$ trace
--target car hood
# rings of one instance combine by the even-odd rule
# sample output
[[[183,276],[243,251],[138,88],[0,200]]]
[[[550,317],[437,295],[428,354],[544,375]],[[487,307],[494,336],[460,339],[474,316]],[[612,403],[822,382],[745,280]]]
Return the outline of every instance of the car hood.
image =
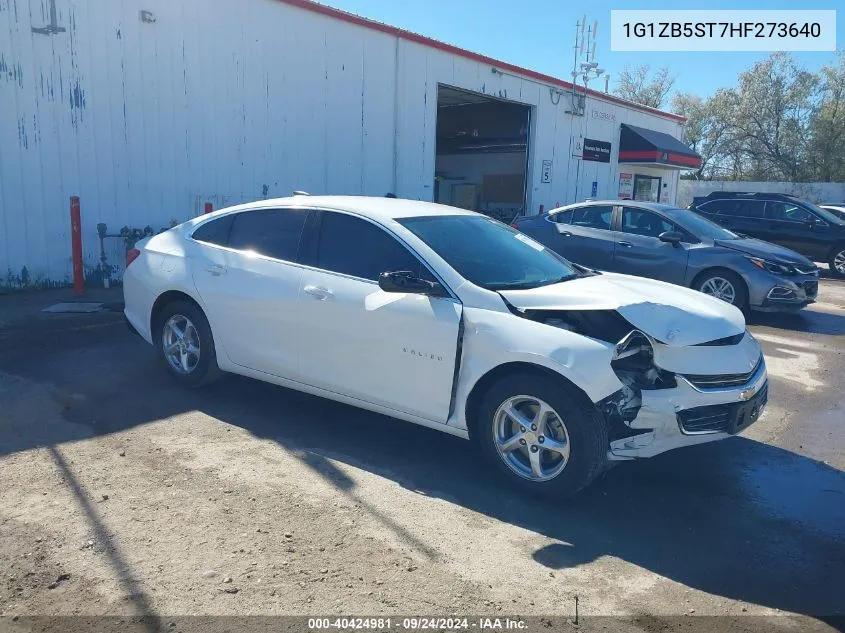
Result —
[[[614,310],[636,328],[660,342],[670,346],[682,346],[695,345],[739,334],[745,332],[745,320],[740,310],[722,301],[687,288],[645,278],[612,273],[603,273],[527,290],[504,290],[499,293],[518,310]]]
[[[756,257],[783,263],[799,264],[810,267],[815,266],[809,259],[790,249],[764,241],[756,239],[745,238],[734,240],[715,240],[715,244],[721,247],[747,254]]]

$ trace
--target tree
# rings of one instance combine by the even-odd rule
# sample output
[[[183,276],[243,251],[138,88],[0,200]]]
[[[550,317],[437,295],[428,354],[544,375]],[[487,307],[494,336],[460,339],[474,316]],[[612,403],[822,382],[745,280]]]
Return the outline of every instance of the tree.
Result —
[[[668,68],[664,67],[655,72],[652,77],[650,65],[642,65],[632,68],[627,65],[620,75],[614,93],[624,99],[654,108],[661,108],[669,94],[675,82],[675,78],[671,76]]]
[[[748,161],[749,177],[770,180],[782,179],[798,181],[807,176],[808,143],[812,116],[816,106],[815,99],[820,77],[798,67],[788,53],[778,52],[740,74],[737,107],[734,117],[737,139],[741,146],[743,155]]]
[[[694,172],[694,179],[725,177],[725,156],[732,154],[735,128],[735,122],[732,115],[737,99],[736,92],[729,90],[721,90],[707,100],[689,93],[677,93],[673,99],[673,111],[687,118],[687,122],[684,129],[684,141],[703,158],[699,169]]]
[[[838,63],[823,67],[820,72],[820,82],[819,99],[810,123],[809,159],[816,179],[827,182],[838,180],[845,180],[845,50],[839,52]]]

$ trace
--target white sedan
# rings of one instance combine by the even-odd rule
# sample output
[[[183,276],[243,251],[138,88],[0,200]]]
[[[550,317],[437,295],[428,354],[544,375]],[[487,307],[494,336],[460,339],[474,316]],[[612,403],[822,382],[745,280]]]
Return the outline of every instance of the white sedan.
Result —
[[[205,385],[224,372],[232,372],[351,404],[478,442],[492,466],[525,490],[558,496],[571,495],[593,480],[611,461],[650,457],[673,448],[730,437],[757,420],[767,401],[767,373],[759,345],[746,330],[743,316],[737,308],[695,291],[644,278],[595,272],[571,263],[516,230],[480,214],[430,203],[397,199],[300,195],[227,208],[192,220],[138,243],[128,255],[124,281],[125,315],[131,327],[155,347],[169,373],[185,386]]]

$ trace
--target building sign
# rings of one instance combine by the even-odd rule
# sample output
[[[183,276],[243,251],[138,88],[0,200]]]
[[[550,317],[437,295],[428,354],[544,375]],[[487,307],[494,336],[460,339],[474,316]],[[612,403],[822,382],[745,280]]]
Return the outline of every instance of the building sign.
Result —
[[[610,163],[611,147],[611,143],[592,139],[585,138],[584,141],[582,159],[586,161],[592,161],[606,163]]]
[[[633,195],[633,174],[629,173],[619,173],[619,180],[618,199],[632,199]]]
[[[542,160],[541,181],[543,183],[551,183],[552,164],[552,160]]]
[[[597,192],[598,182],[593,180],[592,185],[591,191],[591,195],[592,199],[597,197]]]
[[[595,119],[615,123],[617,119],[615,113],[606,112],[595,109],[593,109],[591,113],[593,119]]]

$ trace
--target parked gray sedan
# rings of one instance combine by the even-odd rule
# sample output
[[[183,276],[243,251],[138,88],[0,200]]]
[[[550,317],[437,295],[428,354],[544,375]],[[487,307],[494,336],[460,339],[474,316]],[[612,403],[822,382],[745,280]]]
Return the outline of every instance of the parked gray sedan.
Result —
[[[817,266],[805,257],[789,249],[731,232],[692,211],[675,208],[667,205],[626,200],[606,200],[575,204],[555,209],[546,214],[516,218],[513,226],[570,260],[586,267],[653,278],[693,288],[731,303],[744,310],[779,311],[795,311],[817,300],[819,272]]]

